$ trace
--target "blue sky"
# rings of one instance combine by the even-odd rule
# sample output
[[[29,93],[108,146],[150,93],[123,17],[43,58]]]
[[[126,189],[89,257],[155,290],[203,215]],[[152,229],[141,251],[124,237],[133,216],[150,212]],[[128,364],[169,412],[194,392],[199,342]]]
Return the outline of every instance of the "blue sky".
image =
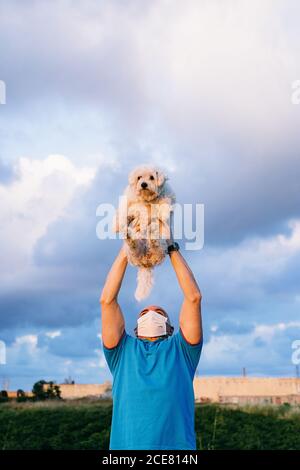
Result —
[[[300,7],[297,1],[182,1],[155,0],[151,2],[129,1],[0,1],[0,79],[6,82],[6,105],[0,105],[0,338],[7,345],[7,365],[0,365],[0,387],[9,379],[11,388],[30,389],[37,379],[53,379],[60,382],[69,376],[81,383],[98,383],[111,377],[102,354],[99,297],[108,269],[120,247],[119,240],[100,241],[96,236],[96,208],[101,202],[116,204],[126,184],[127,174],[135,165],[146,162],[164,165],[180,203],[203,203],[205,207],[205,246],[200,252],[183,252],[196,275],[203,294],[204,346],[198,373],[208,375],[239,375],[244,366],[250,375],[292,376],[295,368],[291,361],[293,340],[300,339],[300,190],[300,107],[291,103],[292,83],[300,77],[300,34],[297,21]],[[167,259],[155,272],[156,285],[148,301],[163,304],[177,328],[182,297]],[[120,297],[128,332],[132,333],[140,306],[134,299],[135,270],[129,266]]]

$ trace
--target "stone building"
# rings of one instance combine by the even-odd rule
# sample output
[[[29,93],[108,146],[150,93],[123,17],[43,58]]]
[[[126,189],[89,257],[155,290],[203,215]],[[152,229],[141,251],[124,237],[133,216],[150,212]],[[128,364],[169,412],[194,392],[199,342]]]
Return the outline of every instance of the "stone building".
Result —
[[[246,404],[244,403],[261,404],[267,403],[276,404],[288,403],[293,404],[300,404],[300,379],[294,378],[277,378],[255,377],[225,377],[218,376],[214,377],[195,377],[194,382],[195,402],[206,402],[227,403]]]
[[[59,384],[60,389],[61,393],[61,397],[64,399],[73,399],[86,397],[111,398],[111,394],[112,388],[111,382],[107,381],[102,384]]]

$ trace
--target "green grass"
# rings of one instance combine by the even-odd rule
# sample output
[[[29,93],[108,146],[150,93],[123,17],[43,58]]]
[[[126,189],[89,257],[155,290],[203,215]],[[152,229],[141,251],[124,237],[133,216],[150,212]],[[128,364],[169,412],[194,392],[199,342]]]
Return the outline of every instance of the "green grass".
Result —
[[[197,445],[199,449],[224,449],[228,450],[232,449],[251,450],[273,450],[280,449],[293,450],[300,449],[300,411],[299,407],[293,409],[284,405],[280,406],[240,407],[209,405],[196,406],[196,417]]]
[[[0,405],[0,449],[54,449],[108,449],[112,406],[110,401],[78,400],[74,401],[52,401],[32,403],[9,403]],[[196,419],[197,445],[199,449],[256,449],[260,450],[269,449],[300,449],[300,407],[280,406],[256,407],[250,406],[238,407],[207,404],[208,405],[196,405]]]

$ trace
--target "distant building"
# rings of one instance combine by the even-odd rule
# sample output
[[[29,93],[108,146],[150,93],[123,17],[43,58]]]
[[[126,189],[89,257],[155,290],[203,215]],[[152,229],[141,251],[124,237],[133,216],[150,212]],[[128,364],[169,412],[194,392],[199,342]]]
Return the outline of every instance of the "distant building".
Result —
[[[17,391],[7,391],[8,397],[8,398],[15,399],[16,399],[18,395]],[[26,396],[26,397],[31,398],[33,397],[33,393],[31,392],[25,392]]]
[[[203,403],[230,403],[243,404],[247,403],[258,404],[280,404],[285,403],[296,404],[300,404],[300,379],[294,378],[268,378],[246,377],[196,377],[194,380],[195,401]],[[62,398],[69,399],[89,396],[105,398],[110,398],[112,392],[111,383],[108,381],[103,384],[63,384],[59,385],[62,393]]]
[[[111,382],[107,381],[102,384],[58,384],[61,392],[61,397],[64,399],[73,399],[86,397],[111,398],[112,394],[112,386]]]
[[[296,404],[300,404],[300,378],[294,378],[226,377],[216,376],[214,377],[195,377],[194,382],[195,401],[199,403],[248,404],[281,404],[285,403]],[[102,384],[59,384],[62,399],[76,399],[85,397],[104,398],[111,398],[112,394],[112,385],[110,381],[107,381]],[[17,392],[8,392],[10,397],[15,397]]]
[[[287,403],[294,404],[300,404],[300,378],[274,378],[242,377],[195,377],[194,382],[195,402],[235,403],[240,404],[250,403],[255,404],[268,404],[266,403],[277,404]]]

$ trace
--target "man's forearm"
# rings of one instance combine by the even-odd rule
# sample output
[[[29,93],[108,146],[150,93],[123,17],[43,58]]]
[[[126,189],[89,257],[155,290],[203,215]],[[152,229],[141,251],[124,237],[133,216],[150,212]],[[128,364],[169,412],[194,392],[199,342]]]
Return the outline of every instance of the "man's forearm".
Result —
[[[177,277],[180,286],[185,298],[192,302],[201,300],[201,292],[192,272],[187,263],[179,251],[173,251],[170,255],[171,262]]]
[[[117,298],[127,266],[127,259],[124,248],[122,248],[116,258],[112,266],[108,275],[100,298],[102,318],[102,339],[105,346],[109,348],[115,347],[118,343],[121,337],[125,327],[125,323],[121,308],[118,303]]]
[[[179,320],[180,327],[187,341],[192,344],[199,344],[203,337],[202,328],[201,305],[201,293],[193,274],[187,263],[179,251],[173,251],[170,255],[172,265],[174,269],[180,286],[184,295],[184,300],[181,308]]]
[[[122,247],[113,264],[107,277],[100,299],[100,303],[110,303],[117,300],[118,293],[119,293],[128,262],[124,247]]]

